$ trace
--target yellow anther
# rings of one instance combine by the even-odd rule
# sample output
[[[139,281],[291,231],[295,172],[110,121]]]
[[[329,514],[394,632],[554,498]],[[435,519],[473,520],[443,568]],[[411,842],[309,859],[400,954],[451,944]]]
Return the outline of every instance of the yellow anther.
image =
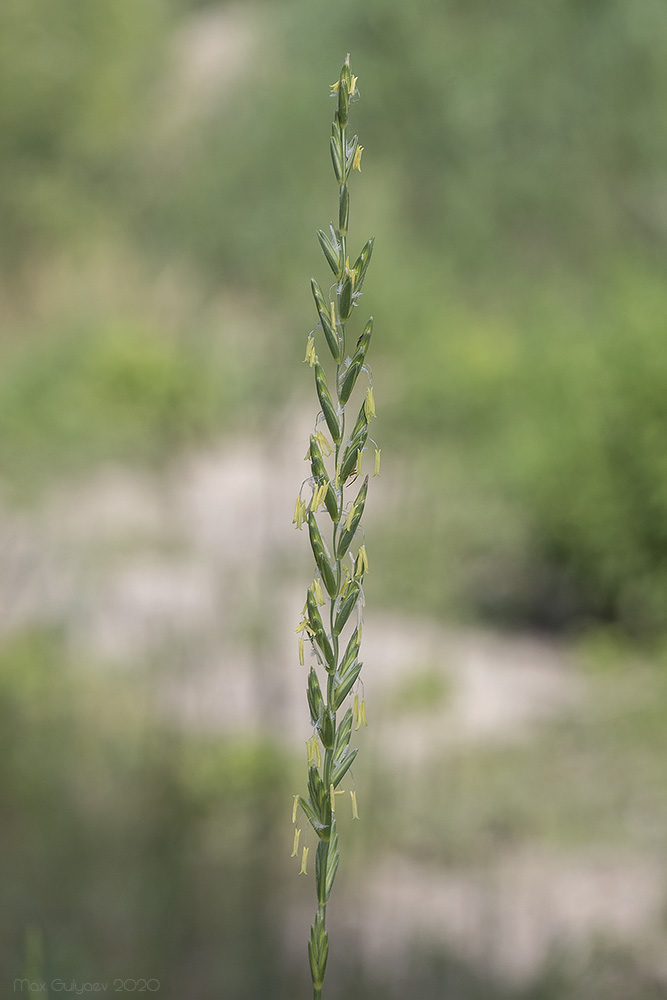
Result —
[[[336,324],[336,318],[335,303],[333,300],[330,304],[331,308],[331,320],[332,326],[335,330]]]
[[[351,97],[355,92],[356,87],[356,83],[358,79],[358,77],[352,74],[349,87],[349,93]]]
[[[356,795],[356,791],[352,790],[350,792],[352,811],[352,819],[359,819]]]
[[[301,828],[296,828],[294,832],[293,847],[291,857],[296,857],[298,854],[300,836],[301,832]]]
[[[310,507],[311,512],[316,512],[319,507],[323,502],[327,488],[327,484],[321,484],[316,486],[313,492]]]
[[[354,700],[353,715],[356,730],[360,729],[359,710],[359,695],[355,694]]]
[[[363,449],[359,449],[357,452],[357,460],[356,469],[357,475],[361,475],[362,469]]]
[[[304,619],[295,629],[295,632],[298,633],[304,630],[309,636],[313,636],[313,632],[307,620]]]
[[[358,145],[354,155],[353,164],[353,170],[355,169],[361,172],[361,159],[364,147],[360,145]]]
[[[296,823],[296,818],[299,801],[299,794],[293,796],[292,824]]]
[[[330,88],[333,93],[337,93],[339,89],[340,82],[339,80],[334,83],[334,84],[330,85]]]
[[[375,453],[375,460],[374,477],[380,476],[380,467],[381,449],[376,448]]]
[[[304,846],[302,854],[301,868],[300,869],[299,874],[307,874],[307,861],[309,852],[309,848],[306,846]]]
[[[368,386],[368,387],[364,404],[364,409],[367,421],[376,416],[375,406],[372,386]]]
[[[369,571],[369,567],[368,560],[364,544],[359,549],[355,562],[354,573],[354,577],[357,578],[365,573]]]
[[[345,528],[349,530],[357,508],[355,504],[353,503],[347,516],[345,523]]]
[[[305,353],[304,363],[308,363],[311,367],[314,366],[317,361],[317,356],[315,350],[314,341],[312,335],[309,335],[307,340],[306,355]]]
[[[301,666],[304,666],[304,639],[303,635],[300,635],[298,641],[298,648],[299,662]]]
[[[324,456],[327,457],[332,454],[332,448],[329,442],[324,434],[320,430],[314,436]]]
[[[345,791],[336,791],[332,782],[330,785],[330,798],[331,808],[332,814],[335,814],[335,797],[338,795],[343,795]]]
[[[321,756],[319,747],[319,743],[316,736],[314,735],[306,742],[307,752],[307,763],[309,767],[321,767]]]
[[[320,579],[316,577],[311,587],[311,590],[316,602],[319,606],[322,606],[326,603],[321,586]]]
[[[304,502],[299,495],[296,501],[293,522],[299,530],[301,528],[305,520],[306,514],[306,507]]]

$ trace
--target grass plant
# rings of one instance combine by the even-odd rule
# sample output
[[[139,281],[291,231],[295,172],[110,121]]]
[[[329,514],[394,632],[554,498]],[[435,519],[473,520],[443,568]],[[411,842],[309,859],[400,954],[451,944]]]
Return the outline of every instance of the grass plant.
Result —
[[[349,129],[350,104],[358,95],[357,78],[351,72],[348,54],[336,83],[331,88],[336,106],[330,142],[332,164],[339,189],[337,227],[332,224],[328,235],[322,229],[316,234],[334,280],[327,295],[314,277],[310,282],[320,324],[308,336],[305,361],[313,370],[320,409],[306,456],[311,473],[298,494],[294,518],[297,529],[306,524],[317,572],[308,590],[301,623],[297,626],[300,665],[305,666],[308,647],[307,699],[314,733],[307,744],[307,796],[295,795],[293,810],[294,836],[292,856],[301,858],[301,873],[307,874],[309,848],[307,841],[300,851],[301,828],[297,818],[306,818],[306,839],[310,828],[316,837],[315,870],[317,909],[308,945],[314,1000],[321,998],[328,956],[326,910],[339,863],[336,800],[345,793],[339,786],[348,774],[359,749],[350,747],[352,731],[366,724],[359,655],[362,635],[363,585],[368,563],[361,525],[370,476],[362,476],[363,457],[369,440],[369,422],[375,415],[371,373],[365,361],[374,325],[371,316],[352,350],[348,344],[346,326],[358,303],[373,249],[374,237],[368,240],[351,266],[348,248],[349,183],[355,169],[360,170],[363,147]],[[365,389],[351,430],[346,425],[348,407],[362,372]],[[327,360],[328,375],[318,356],[319,331]],[[358,818],[355,787],[349,791],[352,818]],[[375,446],[375,474],[379,473],[380,452]],[[352,697],[354,706],[344,704]]]

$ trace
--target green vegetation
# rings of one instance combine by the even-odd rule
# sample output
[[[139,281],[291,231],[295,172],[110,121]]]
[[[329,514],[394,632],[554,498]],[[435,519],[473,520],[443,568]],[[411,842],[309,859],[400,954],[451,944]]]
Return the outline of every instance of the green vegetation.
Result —
[[[667,12],[661,4],[594,0],[398,0],[218,3],[193,0],[5,0],[0,8],[0,185],[2,498],[18,504],[107,460],[157,467],[226,433],[263,434],[279,414],[311,405],[308,389],[295,383],[312,314],[302,286],[319,250],[311,228],[328,196],[327,70],[348,50],[364,85],[357,120],[368,150],[356,184],[355,225],[378,236],[373,265],[375,375],[383,387],[383,462],[367,596],[377,606],[426,616],[575,631],[591,664],[586,712],[550,723],[521,745],[444,750],[420,775],[359,774],[360,846],[349,879],[360,878],[377,845],[453,869],[486,864],[497,852],[537,842],[563,852],[599,845],[664,856],[667,585],[666,218],[667,136],[661,126],[667,94]],[[290,823],[284,806],[302,771],[275,746],[188,733],[139,711],[148,691],[79,661],[58,631],[3,637],[0,646],[0,878],[0,976],[4,982],[44,962],[44,976],[87,979],[156,975],[168,1000],[300,995],[308,978],[276,935],[296,880],[275,833]],[[352,1000],[441,999],[444,989],[467,1000],[648,1000],[665,992],[640,959],[601,949],[584,968],[555,963],[529,990],[505,988],[451,955],[416,952],[403,981],[379,984],[351,953],[331,976],[331,990]],[[381,707],[407,725],[450,694],[429,664]]]
[[[389,711],[398,715],[405,715],[427,713],[440,709],[447,701],[450,694],[450,685],[447,678],[438,665],[420,667],[411,672],[408,678],[403,678],[391,693],[388,706]]]
[[[2,6],[3,92],[13,95],[3,108],[2,202],[6,207],[0,254],[8,263],[5,341],[19,337],[38,370],[1,381],[0,407],[22,452],[17,478],[63,472],[57,456],[75,447],[62,425],[73,418],[50,386],[43,435],[29,432],[25,409],[47,361],[66,396],[90,396],[87,366],[76,359],[64,383],[57,374],[73,347],[118,323],[117,295],[97,296],[76,334],[53,293],[63,261],[90,284],[87,255],[106,245],[145,268],[144,299],[158,295],[159,274],[173,265],[172,284],[187,288],[191,300],[243,298],[256,322],[263,364],[222,324],[216,362],[238,389],[234,412],[259,428],[269,422],[270,406],[290,399],[289,379],[309,317],[300,295],[301,275],[311,267],[310,222],[325,197],[325,158],[310,139],[320,129],[322,100],[317,81],[326,55],[349,47],[373,85],[360,114],[372,153],[372,181],[359,177],[360,227],[379,219],[376,282],[384,338],[375,364],[392,392],[383,414],[400,447],[393,461],[417,481],[399,501],[420,515],[397,526],[382,569],[382,600],[410,607],[415,589],[427,594],[433,613],[481,614],[559,627],[574,620],[615,619],[639,634],[667,625],[665,431],[663,316],[667,314],[662,203],[667,143],[658,126],[667,86],[663,55],[667,18],[661,8],[556,0],[543,4],[418,0],[413,4],[251,3],[241,15],[225,5],[102,3],[93,10],[81,0],[64,0],[57,9],[36,0]],[[81,414],[83,460],[146,454],[184,447],[227,421],[230,409],[210,401],[210,358],[202,345],[191,364],[190,342],[208,343],[180,312],[161,361],[152,355],[161,372],[185,353],[188,372],[160,390],[140,377],[131,391],[134,429],[114,428],[119,409],[104,390],[92,420]],[[172,122],[160,103],[183,50],[184,25],[211,12],[245,18],[250,49],[216,100],[202,101],[190,120]],[[165,319],[143,305],[158,342]],[[45,310],[49,328],[64,330],[44,347]],[[396,115],[409,131],[395,142]]]
[[[278,977],[285,985],[280,997],[293,996],[299,981],[287,968],[277,971],[277,948],[271,917],[272,893],[279,895],[286,867],[282,852],[269,849],[266,829],[275,828],[289,795],[286,763],[275,746],[191,736],[148,718],[137,706],[146,702],[145,677],[137,684],[103,679],[72,659],[58,633],[31,631],[0,650],[1,788],[4,806],[0,828],[3,905],[0,909],[0,977],[6,983],[23,974],[21,962],[25,934],[39,928],[43,942],[42,978],[98,982],[116,978],[157,978],[166,997],[214,998],[227,991],[259,997]],[[254,958],[257,939],[262,940],[263,963]]]
[[[300,948],[291,958],[280,929],[301,885],[288,859],[288,794],[301,775],[301,763],[287,759],[276,744],[191,733],[146,715],[140,706],[152,704],[151,687],[145,675],[128,683],[75,661],[58,632],[32,631],[0,649],[0,789],[4,806],[0,823],[0,870],[5,894],[0,913],[0,975],[6,982],[21,974],[26,939],[42,939],[41,977],[83,981],[142,977],[159,979],[166,997],[212,1000],[229,991],[257,998],[269,991],[280,1000],[308,993],[307,973]],[[663,777],[667,707],[665,675],[635,663],[631,673],[609,665],[602,645],[581,651],[591,687],[588,707],[515,744],[456,748],[434,756],[407,783],[404,768],[370,766],[356,775],[363,816],[350,840],[349,817],[340,812],[341,834],[353,847],[342,870],[341,894],[373,871],[379,848],[444,873],[484,872],[504,854],[536,846],[555,857],[601,849],[664,857],[667,803]],[[416,997],[436,1000],[445,983],[455,984],[464,1000],[588,1000],[613,985],[619,998],[661,996],[643,962],[602,946],[577,967],[555,960],[529,988],[509,988],[443,951],[415,950],[414,963],[392,983],[378,983],[371,971],[359,967],[358,947],[343,947],[329,973],[332,988],[353,999],[384,995],[399,1000],[410,982]]]
[[[37,488],[48,476],[77,473],[90,462],[112,459],[156,464],[173,455],[175,450],[204,440],[220,428],[235,393],[221,388],[228,376],[224,365],[211,366],[211,347],[120,323],[105,329],[84,329],[13,348],[0,375],[0,420],[6,432],[0,441],[0,460],[5,469],[12,469],[15,477],[8,485],[20,494]]]

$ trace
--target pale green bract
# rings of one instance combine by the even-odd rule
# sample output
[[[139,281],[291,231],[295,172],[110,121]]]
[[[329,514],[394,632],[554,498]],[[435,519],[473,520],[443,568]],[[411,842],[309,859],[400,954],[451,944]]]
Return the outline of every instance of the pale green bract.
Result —
[[[308,336],[305,361],[313,370],[320,411],[306,457],[311,473],[298,495],[293,523],[300,529],[306,523],[317,575],[308,589],[302,620],[297,627],[300,666],[308,666],[306,694],[314,734],[307,743],[307,795],[294,795],[292,819],[295,828],[292,855],[301,861],[300,874],[306,874],[310,848],[306,842],[300,850],[302,820],[317,841],[315,864],[317,910],[308,945],[314,1000],[321,1000],[329,945],[325,912],[339,863],[338,836],[336,828],[336,799],[346,793],[337,786],[352,775],[350,769],[359,749],[350,747],[353,732],[367,723],[359,657],[364,599],[363,582],[369,566],[361,526],[368,489],[368,475],[361,481],[362,458],[369,439],[369,421],[376,416],[371,374],[366,359],[374,325],[371,317],[354,343],[348,345],[346,325],[358,305],[375,238],[368,239],[351,266],[347,240],[350,210],[349,182],[354,170],[361,171],[362,148],[356,135],[349,135],[350,100],[358,97],[357,78],[351,72],[348,54],[337,82],[330,87],[336,104],[330,142],[332,164],[339,189],[337,227],[332,224],[328,234],[319,229],[317,237],[325,259],[336,280],[329,291],[313,277],[311,287],[319,320],[318,327]],[[363,372],[363,393],[351,432],[346,432],[346,407]],[[358,819],[357,793],[353,786],[349,789],[351,818]],[[375,447],[375,475],[379,474],[380,451]],[[317,349],[323,349],[325,364],[318,358]],[[343,708],[346,699],[352,698],[352,707]]]

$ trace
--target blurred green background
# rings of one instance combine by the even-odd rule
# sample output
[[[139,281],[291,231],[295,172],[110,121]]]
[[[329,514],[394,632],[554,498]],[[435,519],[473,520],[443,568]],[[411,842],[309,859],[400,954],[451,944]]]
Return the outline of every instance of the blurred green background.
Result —
[[[667,342],[667,134],[662,127],[667,90],[667,10],[656,0],[634,5],[615,0],[418,0],[210,3],[194,0],[5,0],[0,7],[0,245],[3,366],[0,375],[1,542],[4,558],[0,623],[1,799],[0,981],[9,984],[37,963],[48,980],[159,979],[159,997],[195,999],[308,996],[305,945],[311,891],[288,864],[290,794],[302,786],[300,740],[283,738],[288,698],[270,665],[291,627],[275,594],[308,581],[301,536],[277,544],[262,509],[289,522],[298,473],[280,472],[293,421],[315,402],[301,359],[314,314],[307,279],[327,280],[314,231],[327,226],[336,204],[328,154],[329,87],[349,50],[362,97],[353,114],[366,152],[352,192],[352,240],[377,239],[361,309],[375,315],[373,363],[384,469],[370,537],[369,607],[399,617],[418,633],[424,623],[486,635],[537,635],[564,658],[561,669],[583,694],[518,740],[453,742],[415,765],[388,757],[376,741],[357,778],[366,795],[365,822],[344,831],[351,858],[341,897],[384,855],[428,861],[439,871],[493,880],[504,853],[531,848],[653,865],[647,880],[663,887],[667,800],[662,778],[667,726]],[[655,960],[652,938],[664,932],[667,889],[645,934],[577,939],[576,962],[558,935],[524,976],[503,975],[484,952],[414,934],[402,969],[381,971],[343,927],[332,947],[331,996],[511,1000],[640,1000],[667,995],[664,961]],[[196,499],[183,528],[182,492],[200,456],[236,448],[269,462],[245,560],[198,520]],[[246,663],[254,700],[254,726],[185,725],[155,707],[174,675],[181,681],[196,660],[224,670]],[[117,601],[131,606],[137,558],[178,566],[175,601],[193,612],[178,641],[149,621],[150,641],[126,639],[121,618],[101,624],[112,571]],[[388,729],[452,698],[440,666],[425,663],[377,704]],[[120,481],[122,530],[90,518],[90,496],[117,499]],[[222,608],[217,626],[198,627],[202,573]],[[159,529],[136,509],[160,498]],[[294,955],[283,936],[287,911],[296,913]],[[36,934],[44,955],[26,955]]]

